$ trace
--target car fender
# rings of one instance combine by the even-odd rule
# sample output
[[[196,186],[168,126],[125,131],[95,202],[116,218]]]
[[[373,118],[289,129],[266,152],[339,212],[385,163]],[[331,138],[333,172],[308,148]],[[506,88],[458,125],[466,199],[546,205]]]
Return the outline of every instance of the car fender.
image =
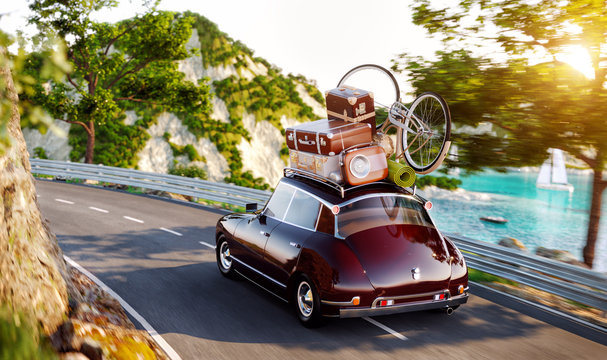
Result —
[[[305,274],[313,280],[322,300],[337,301],[349,301],[355,296],[363,296],[371,298],[370,294],[374,293],[374,289],[366,275],[364,270],[355,254],[343,240],[335,238],[329,235],[318,235],[307,239],[301,252],[292,279],[296,278],[296,274]]]
[[[468,286],[468,272],[467,265],[465,259],[463,255],[452,241],[448,237],[443,236],[446,245],[450,255],[451,260],[451,279],[449,287],[451,294],[457,294],[457,289],[459,285]]]
[[[232,239],[235,233],[237,227],[240,223],[246,219],[251,219],[255,215],[249,214],[241,214],[235,213],[233,214],[229,214],[224,216],[219,219],[216,225],[216,242],[218,239],[221,233],[222,234],[231,239]]]

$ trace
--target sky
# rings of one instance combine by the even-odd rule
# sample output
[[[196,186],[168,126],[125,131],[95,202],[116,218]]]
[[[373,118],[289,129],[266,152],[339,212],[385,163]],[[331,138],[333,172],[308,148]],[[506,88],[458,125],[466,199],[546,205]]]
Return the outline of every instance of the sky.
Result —
[[[405,52],[411,55],[431,56],[440,46],[439,41],[428,37],[424,29],[411,23],[410,0],[260,0],[162,0],[159,6],[160,10],[182,11],[189,10],[201,14],[217,24],[221,30],[234,39],[243,42],[259,56],[282,69],[284,73],[300,74],[317,81],[318,87],[322,92],[335,87],[343,75],[351,68],[361,64],[372,63],[388,67],[398,54]],[[28,13],[27,0],[3,3],[0,13],[7,14],[0,18],[0,29],[13,34],[19,29],[24,29]],[[95,15],[99,20],[113,22],[133,16],[142,11],[141,0],[120,0],[119,7]],[[405,92],[410,90],[404,77],[398,76],[400,86]]]

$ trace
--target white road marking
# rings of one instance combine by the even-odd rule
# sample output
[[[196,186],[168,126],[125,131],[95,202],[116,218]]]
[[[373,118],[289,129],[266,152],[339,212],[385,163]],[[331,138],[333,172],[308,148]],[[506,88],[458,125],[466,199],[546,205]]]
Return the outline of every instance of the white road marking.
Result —
[[[73,205],[74,203],[74,202],[62,199],[56,198],[55,201],[67,204]]]
[[[144,223],[144,221],[139,219],[134,218],[127,216],[123,216],[124,219],[125,217],[125,219],[139,223]]]
[[[90,206],[89,209],[103,213],[109,213],[109,211],[104,209],[99,208]]]
[[[177,236],[182,236],[184,235],[180,233],[163,227],[162,227],[159,229],[169,233],[173,234]]]
[[[169,356],[171,360],[181,360],[181,358],[175,351],[147,321],[138,313],[123,299],[104,283],[91,273],[70,258],[64,255],[64,258],[69,264],[77,269],[89,278],[118,301],[122,306],[132,317],[138,321],[156,342],[165,352]]]
[[[212,249],[216,249],[216,246],[210,244],[203,241],[199,241],[199,243],[203,245]]]
[[[392,329],[381,323],[369,317],[363,317],[363,319],[376,326],[391,334],[397,338],[404,341],[408,340],[408,338]]]

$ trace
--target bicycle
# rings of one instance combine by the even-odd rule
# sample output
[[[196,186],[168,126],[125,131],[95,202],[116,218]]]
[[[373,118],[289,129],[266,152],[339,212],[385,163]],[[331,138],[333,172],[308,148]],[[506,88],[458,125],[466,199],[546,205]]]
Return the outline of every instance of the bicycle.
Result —
[[[338,87],[348,86],[370,90],[368,87],[358,86],[354,83],[357,75],[367,70],[380,72],[388,77],[394,88],[396,96],[394,102],[389,106],[383,104],[374,98],[376,112],[386,112],[386,119],[377,123],[377,142],[390,142],[389,146],[394,147],[393,141],[388,133],[391,129],[396,129],[396,148],[393,154],[388,152],[388,157],[395,156],[395,160],[404,159],[409,166],[418,174],[426,174],[432,172],[441,165],[450,147],[451,119],[447,103],[440,95],[434,92],[425,92],[416,97],[409,107],[405,106],[400,100],[400,88],[393,74],[388,70],[378,65],[370,64],[364,64],[356,67],[347,72],[338,83]]]

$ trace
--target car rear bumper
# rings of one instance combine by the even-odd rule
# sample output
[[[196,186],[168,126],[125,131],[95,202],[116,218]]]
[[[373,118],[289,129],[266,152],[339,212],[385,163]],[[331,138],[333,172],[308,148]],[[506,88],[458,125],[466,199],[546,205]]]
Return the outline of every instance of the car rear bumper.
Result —
[[[339,308],[339,317],[344,318],[371,316],[385,315],[408,312],[438,309],[446,309],[450,307],[458,306],[467,302],[469,296],[467,290],[465,293],[442,300],[434,301],[435,300],[416,301],[403,304],[380,307],[368,307],[346,308]]]

